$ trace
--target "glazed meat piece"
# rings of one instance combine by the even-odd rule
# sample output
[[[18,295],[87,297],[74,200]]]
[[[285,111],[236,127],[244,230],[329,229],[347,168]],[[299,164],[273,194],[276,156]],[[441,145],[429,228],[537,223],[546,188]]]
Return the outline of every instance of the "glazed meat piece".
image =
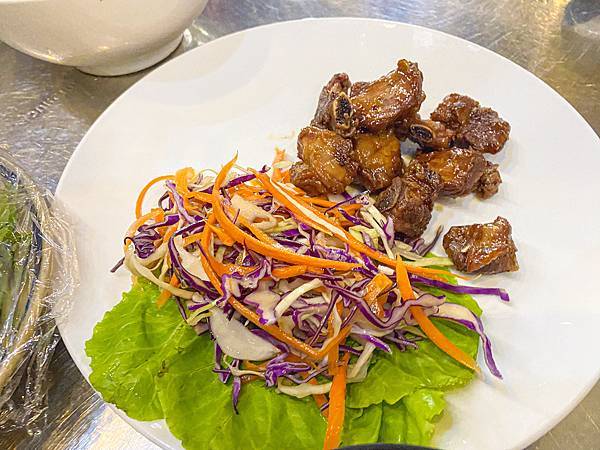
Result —
[[[507,220],[498,216],[495,221],[490,223],[451,227],[443,239],[443,246],[446,252],[453,262],[457,269],[467,273],[493,274],[497,273],[515,271],[519,268],[516,257],[517,250],[511,236],[511,226]]]
[[[352,84],[350,99],[360,128],[376,133],[388,128],[405,118],[414,116],[418,110],[425,97],[422,88],[422,74],[418,68],[417,64],[404,60],[399,60],[395,70],[372,82],[361,82]]]
[[[500,118],[497,112],[489,108],[475,108],[471,113],[467,122],[458,130],[455,141],[455,144],[462,147],[470,147],[482,153],[498,153],[503,147],[509,136],[510,130],[510,126],[507,122]]]
[[[426,149],[433,150],[444,149],[453,146],[464,148],[470,147],[482,153],[497,153],[502,149],[509,136],[510,130],[510,125],[498,116],[496,112],[489,108],[480,107],[478,102],[470,97],[458,94],[449,94],[432,113],[429,120],[422,120],[418,117],[409,127],[409,138]]]
[[[445,126],[442,122],[438,122],[431,120],[424,120],[417,116],[410,125],[408,133],[411,140],[425,149],[434,150],[445,149],[450,148],[457,132]]]
[[[485,199],[489,198],[494,195],[498,192],[498,188],[502,181],[500,174],[498,170],[498,165],[490,162],[486,160],[486,166],[482,175],[477,184],[475,191],[480,198]]]
[[[328,129],[336,132],[344,137],[349,137],[353,135],[356,129],[357,120],[354,117],[354,113],[352,105],[348,96],[351,84],[348,75],[344,73],[340,73],[334,75],[328,83],[323,88],[320,95],[315,115],[311,123],[312,126]]]
[[[425,230],[430,220],[434,202],[442,186],[442,181],[436,173],[413,161],[408,167],[403,177],[397,177],[392,180],[392,184],[380,194],[376,206],[380,211],[393,219],[395,231],[401,233],[407,237],[414,238],[419,237]]]
[[[292,183],[306,192],[310,195],[317,196],[328,193],[328,191],[325,185],[320,180],[316,174],[308,165],[301,161],[300,161],[293,164],[290,169],[290,174]]]
[[[439,195],[454,197],[466,195],[474,191],[478,186],[479,181],[483,174],[486,168],[486,160],[480,153],[470,149],[451,148],[451,149],[419,154],[414,161],[425,166],[439,175],[442,181],[442,187]]]
[[[344,138],[332,131],[311,126],[303,129],[298,136],[298,157],[303,161],[294,165],[291,170],[291,182],[311,195],[317,195],[329,193],[340,193],[356,178],[357,164],[352,158],[353,150],[352,141]]]
[[[358,165],[358,182],[371,191],[377,191],[387,187],[391,184],[393,178],[402,174],[403,168],[403,161],[400,152],[400,142],[391,131],[388,131],[377,134],[360,133],[354,136],[354,158]]]
[[[430,115],[431,120],[442,123],[447,127],[453,130],[457,130],[462,126],[469,121],[470,113],[476,108],[480,106],[479,102],[467,96],[455,93],[452,93],[445,97],[442,101]]]

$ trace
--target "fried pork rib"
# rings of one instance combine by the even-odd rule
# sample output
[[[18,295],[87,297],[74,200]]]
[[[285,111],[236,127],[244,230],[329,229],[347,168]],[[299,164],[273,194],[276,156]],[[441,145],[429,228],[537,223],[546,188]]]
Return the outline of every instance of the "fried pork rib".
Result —
[[[310,125],[334,131],[344,137],[350,137],[355,133],[356,129],[357,121],[354,116],[353,108],[348,95],[350,89],[351,83],[347,74],[343,73],[339,73],[334,75],[328,83],[323,87],[319,98],[316,112]]]
[[[481,107],[477,101],[467,96],[454,93],[447,96],[430,115],[430,120],[424,120],[417,116],[409,127],[409,135],[411,139],[425,148],[435,150],[447,148],[454,146],[465,148],[471,148],[482,153],[498,153],[503,147],[509,136],[511,126],[505,121],[493,110],[489,108]]]
[[[311,195],[319,195],[329,193],[340,193],[355,179],[357,171],[357,164],[352,158],[353,150],[352,141],[344,138],[332,131],[311,126],[303,129],[298,136],[298,156],[302,161],[295,163],[291,169],[291,182]]]
[[[489,198],[497,193],[499,188],[498,187],[502,181],[500,174],[498,170],[498,165],[490,162],[486,160],[486,166],[482,175],[477,184],[475,191],[478,196],[483,199]]]
[[[515,271],[519,268],[516,257],[517,250],[511,236],[511,226],[507,220],[498,216],[495,221],[490,223],[451,227],[443,239],[443,246],[446,252],[453,262],[457,269],[467,273],[493,274],[497,273]]]
[[[360,133],[353,138],[354,144],[354,159],[358,166],[358,182],[372,192],[380,190],[389,186],[394,177],[402,175],[403,169],[403,161],[400,152],[400,142],[391,131],[386,131],[378,134]]]
[[[391,185],[380,194],[376,206],[380,211],[393,219],[395,231],[411,238],[419,237],[425,230],[430,220],[434,202],[443,185],[440,176],[423,165],[411,161],[403,176],[394,178]]]
[[[475,191],[481,198],[488,198],[497,192],[501,179],[497,169],[497,165],[487,162],[481,153],[471,149],[452,148],[428,153],[422,153],[416,156],[414,164],[421,164],[438,174],[442,181],[441,196],[457,197],[466,195]]]
[[[392,127],[396,123],[406,118],[415,116],[425,96],[422,90],[423,75],[416,64],[403,59],[397,62],[397,69],[374,81],[354,83],[351,88],[350,99],[360,129],[376,133]]]

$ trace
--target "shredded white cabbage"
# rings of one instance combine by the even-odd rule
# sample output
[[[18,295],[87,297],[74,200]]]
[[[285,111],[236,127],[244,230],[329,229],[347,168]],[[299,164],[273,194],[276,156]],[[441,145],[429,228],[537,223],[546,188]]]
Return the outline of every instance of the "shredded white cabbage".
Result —
[[[361,354],[354,365],[349,366],[348,377],[348,382],[359,382],[363,381],[367,374],[370,359],[373,353],[376,348],[375,345],[367,341]]]
[[[364,211],[360,213],[366,221],[370,224],[377,233],[378,238],[382,241],[384,247],[387,255],[389,258],[394,259],[395,257],[390,247],[385,234],[383,230],[374,218],[369,212]]]
[[[232,206],[239,211],[240,215],[245,218],[248,222],[253,223],[258,218],[265,219],[265,221],[252,224],[261,229],[269,229],[275,227],[277,224],[277,219],[271,214],[251,202],[244,199],[236,193],[231,199]]]
[[[289,386],[282,383],[281,379],[278,379],[278,385],[277,389],[282,393],[299,398],[303,398],[310,395],[321,394],[325,394],[329,392],[331,388],[332,383],[330,382],[322,384],[318,384],[314,385],[309,383],[305,383],[298,385]]]
[[[289,293],[275,308],[275,313],[277,317],[281,317],[286,310],[291,306],[293,302],[297,300],[299,297],[313,289],[323,286],[322,280],[316,278],[311,281],[304,284],[298,287]]]
[[[187,272],[196,277],[204,281],[210,281],[203,267],[201,262],[200,255],[195,255],[185,250],[182,236],[174,236],[173,239],[174,244],[180,256],[180,260],[183,267]]]
[[[174,295],[182,298],[188,300],[192,299],[194,295],[192,292],[174,287],[156,277],[151,270],[139,263],[138,259],[135,255],[132,247],[131,246],[126,249],[124,263],[131,273],[147,279],[158,286],[170,292]]]

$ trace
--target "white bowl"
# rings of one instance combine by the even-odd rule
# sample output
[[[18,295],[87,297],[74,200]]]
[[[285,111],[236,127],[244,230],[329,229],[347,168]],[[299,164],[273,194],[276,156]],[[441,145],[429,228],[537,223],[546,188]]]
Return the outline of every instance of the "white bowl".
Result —
[[[16,49],[37,58],[58,64],[74,66],[87,73],[109,76],[134,72],[153,65],[167,56],[179,45],[183,32],[204,9],[208,0],[0,0],[0,39]]]

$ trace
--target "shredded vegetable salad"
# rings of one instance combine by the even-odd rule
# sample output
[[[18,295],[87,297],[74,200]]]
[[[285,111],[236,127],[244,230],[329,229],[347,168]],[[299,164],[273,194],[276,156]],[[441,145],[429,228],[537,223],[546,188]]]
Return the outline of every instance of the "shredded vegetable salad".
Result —
[[[167,302],[176,301],[183,319],[199,334],[209,331],[214,339],[215,373],[223,383],[232,382],[233,407],[236,411],[243,381],[260,382],[285,394],[299,398],[311,396],[327,421],[324,449],[338,447],[344,418],[346,384],[364,381],[374,352],[391,352],[391,345],[401,350],[418,347],[419,341],[427,338],[452,358],[476,372],[481,371],[472,357],[455,346],[431,321],[431,317],[447,319],[475,331],[481,337],[484,359],[492,375],[501,378],[480,318],[465,307],[424,291],[427,286],[457,293],[496,295],[503,301],[509,300],[505,290],[456,285],[450,282],[456,275],[443,268],[452,264],[450,260],[428,254],[435,242],[405,241],[394,234],[393,223],[376,209],[369,193],[349,189],[342,195],[325,198],[310,197],[289,182],[289,163],[279,151],[272,166],[256,170],[237,166],[235,157],[217,173],[186,168],[154,179],[142,189],[135,208],[136,219],[126,234],[122,264],[136,277],[143,277],[162,289],[156,302],[159,309]],[[156,207],[144,212],[145,195],[160,182],[166,187]]]

